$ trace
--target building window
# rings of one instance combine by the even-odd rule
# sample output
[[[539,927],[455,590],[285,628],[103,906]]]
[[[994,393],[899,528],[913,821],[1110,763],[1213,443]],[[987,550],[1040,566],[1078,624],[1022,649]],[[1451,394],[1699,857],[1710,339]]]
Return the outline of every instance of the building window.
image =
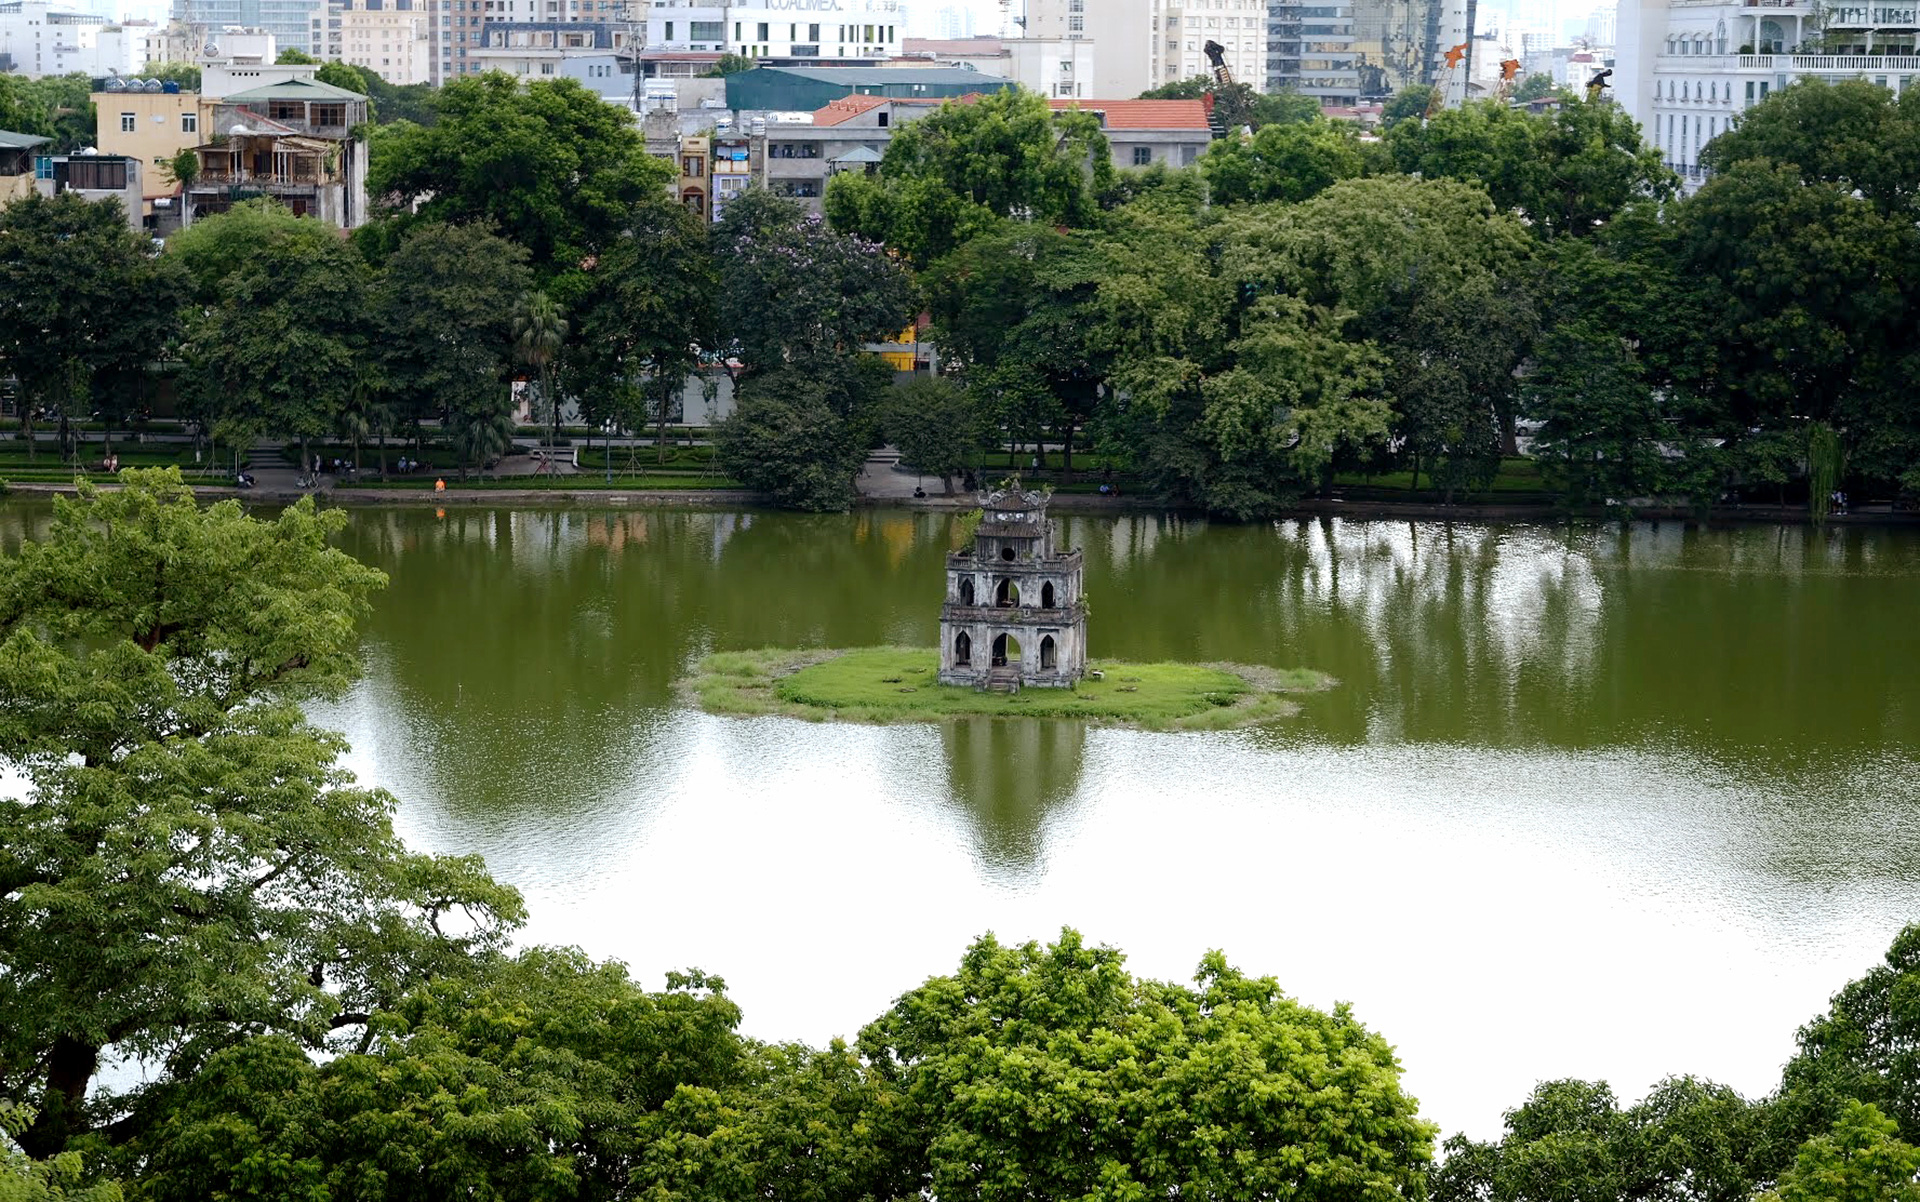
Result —
[[[683,159],[682,168],[682,176],[697,178],[703,174],[703,158],[699,156],[688,156]]]
[[[1133,147],[1133,166],[1146,166],[1152,163],[1153,157],[1151,148],[1145,146]]]
[[[124,111],[120,115],[120,133],[131,133],[136,132],[137,126],[136,114]]]
[[[181,128],[183,133],[197,133],[197,113],[182,113],[181,118]]]

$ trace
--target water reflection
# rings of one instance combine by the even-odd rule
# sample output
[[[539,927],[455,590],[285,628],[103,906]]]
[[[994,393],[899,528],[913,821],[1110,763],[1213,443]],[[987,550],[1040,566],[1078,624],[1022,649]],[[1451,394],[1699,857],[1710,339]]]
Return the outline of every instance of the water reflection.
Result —
[[[1044,835],[1050,814],[1069,802],[1080,789],[1087,731],[1084,723],[1033,719],[1000,720],[975,718],[947,721],[940,728],[950,803],[966,818],[980,863],[1001,882],[1018,885],[1038,880],[1044,861]]]
[[[1432,1117],[1486,1135],[1539,1075],[1606,1075],[1629,1095],[1670,1070],[1712,1073],[1750,1091],[1768,1087],[1797,1025],[1920,910],[1920,646],[1911,632],[1920,540],[1913,531],[1645,524],[1597,530],[1314,519],[1229,527],[1181,517],[1065,518],[1066,542],[1084,548],[1094,656],[1313,665],[1341,679],[1290,721],[1237,734],[1149,735],[1026,721],[881,728],[715,719],[686,710],[672,690],[689,662],[712,648],[932,643],[952,516],[886,511],[838,517],[674,511],[356,511],[342,544],[392,575],[365,628],[369,673],[347,701],[317,715],[349,734],[355,770],[402,796],[401,827],[423,847],[481,854],[532,901],[530,935],[629,959],[644,978],[691,963],[725,972],[759,1036],[846,1034],[988,927],[1010,938],[1046,937],[1068,922],[1129,950],[1141,972],[1180,977],[1212,945],[1317,1004],[1350,997],[1396,1041]],[[0,503],[0,547],[45,525],[45,505]]]

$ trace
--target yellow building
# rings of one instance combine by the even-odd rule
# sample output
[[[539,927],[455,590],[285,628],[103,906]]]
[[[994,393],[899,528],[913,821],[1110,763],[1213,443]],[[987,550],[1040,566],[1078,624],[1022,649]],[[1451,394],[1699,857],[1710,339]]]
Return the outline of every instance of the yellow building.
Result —
[[[178,194],[178,184],[164,167],[177,153],[205,143],[210,133],[211,105],[195,92],[146,91],[136,80],[129,86],[116,79],[107,81],[90,96],[97,116],[96,144],[101,153],[137,159],[143,164],[143,216],[153,216],[156,200],[169,200]]]
[[[689,136],[679,140],[679,176],[675,193],[677,200],[703,222],[710,220],[711,179],[710,174],[711,143],[705,136]]]

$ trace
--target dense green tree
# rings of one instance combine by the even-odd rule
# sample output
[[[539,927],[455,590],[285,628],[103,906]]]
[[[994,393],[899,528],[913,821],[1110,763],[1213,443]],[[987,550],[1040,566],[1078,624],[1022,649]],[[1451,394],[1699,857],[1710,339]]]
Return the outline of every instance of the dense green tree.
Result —
[[[1513,417],[1513,378],[1535,321],[1523,278],[1534,248],[1517,221],[1494,212],[1482,190],[1456,181],[1390,177],[1347,180],[1298,205],[1238,210],[1221,222],[1226,276],[1240,298],[1290,294],[1312,307],[1352,314],[1351,336],[1374,341],[1388,356],[1387,387],[1395,408],[1394,432],[1416,471],[1425,470],[1450,491],[1490,475]]]
[[[1750,159],[1716,176],[1675,211],[1668,224],[1670,252],[1699,305],[1694,334],[1711,349],[1710,388],[1737,426],[1784,429],[1803,419],[1847,429],[1855,412],[1874,406],[1877,394],[1905,386],[1892,375],[1913,329],[1907,285],[1920,265],[1920,238],[1910,220],[1892,217],[1842,184],[1802,182],[1796,168]]]
[[[1360,176],[1364,165],[1355,126],[1318,117],[1308,121],[1269,125],[1250,138],[1228,138],[1214,143],[1199,161],[1214,204],[1234,204],[1305,200],[1340,180]]]
[[[1523,79],[1513,93],[1513,100],[1524,102],[1545,99],[1559,93],[1567,103],[1577,103],[1577,98],[1559,88],[1551,74],[1544,72],[1536,72],[1528,75]]]
[[[807,368],[858,353],[862,346],[902,332],[914,315],[915,300],[908,272],[880,244],[860,236],[837,233],[796,203],[755,188],[734,200],[713,232],[714,262],[720,277],[719,320],[730,342],[726,348],[748,376],[785,367]]]
[[[767,494],[783,506],[816,512],[845,511],[854,501],[853,483],[871,443],[862,435],[863,423],[844,411],[853,405],[817,373],[785,368],[756,376],[738,386],[735,411],[715,428],[716,455],[724,471],[750,488]],[[860,402],[861,417],[872,420],[866,405]]]
[[[512,343],[511,315],[531,283],[524,250],[478,226],[427,225],[411,232],[393,254],[373,294],[374,325],[380,332],[377,348],[381,392],[393,399],[408,425],[432,417],[465,434],[461,464],[484,463],[502,451],[479,432],[496,428],[504,416],[511,436],[511,395],[508,382]]]
[[[1141,99],[1198,99],[1211,94],[1215,102],[1215,114],[1223,128],[1234,131],[1249,127],[1256,132],[1270,125],[1308,121],[1319,115],[1322,106],[1313,98],[1288,90],[1263,94],[1247,83],[1239,81],[1222,86],[1209,75],[1201,75],[1163,85],[1142,93]]]
[[[1037,446],[1049,437],[1063,443],[1065,469],[1071,473],[1077,434],[1091,422],[1106,393],[1111,364],[1103,334],[1098,290],[1109,265],[1096,236],[1009,221],[991,235],[979,237],[932,267],[923,278],[935,327],[932,338],[963,371],[979,407],[1017,443],[1024,434]]]
[[[1838,185],[1843,192],[1855,191],[1884,211],[1910,211],[1920,196],[1920,92],[1896,99],[1888,89],[1857,78],[1832,83],[1808,76],[1772,94],[1766,102],[1743,112],[1732,129],[1716,138],[1702,150],[1701,162],[1722,175],[1741,163],[1759,159],[1790,167],[1805,182]]]
[[[279,51],[275,61],[277,65],[320,65],[321,60],[295,47],[286,47]]]
[[[1389,130],[1405,121],[1420,122],[1432,110],[1438,89],[1433,85],[1413,85],[1401,89],[1388,98],[1382,107],[1382,124]]]
[[[1535,346],[1524,388],[1523,412],[1539,424],[1534,453],[1544,475],[1569,504],[1582,507],[1610,499],[1656,495],[1666,482],[1660,441],[1665,427],[1654,392],[1632,344],[1613,329],[1582,322],[1551,327]]]
[[[299,217],[273,199],[264,197],[240,201],[224,213],[202,218],[169,238],[165,259],[183,267],[189,277],[195,302],[203,307],[217,306],[223,300],[226,281],[271,247],[289,241],[292,255],[323,255],[339,241],[338,232],[316,218]]]
[[[490,223],[499,234],[527,248],[535,274],[559,295],[572,295],[564,280],[626,231],[634,205],[652,199],[665,184],[668,168],[645,152],[644,141],[627,112],[606,104],[570,78],[524,85],[500,72],[448,82],[435,97],[436,122],[431,127],[404,123],[381,126],[370,143],[369,194],[386,214],[381,224],[404,229],[416,222]]]
[[[1920,1149],[1898,1138],[1898,1125],[1869,1103],[1848,1102],[1830,1133],[1814,1137],[1801,1147],[1792,1166],[1782,1174],[1776,1191],[1766,1196],[1770,1202],[1777,1198],[1779,1202],[1920,1202]]]
[[[17,378],[23,395],[23,433],[32,440],[32,407],[45,407],[58,413],[63,451],[71,450],[72,422],[86,420],[97,410],[112,421],[125,414],[145,392],[147,366],[175,339],[184,292],[181,274],[172,262],[151,258],[145,239],[130,231],[118,202],[93,203],[69,192],[51,199],[31,194],[0,211],[0,347],[0,369]]]
[[[1202,959],[1192,987],[1134,979],[1112,949],[1088,947],[1069,929],[1054,946],[1004,946],[988,935],[969,948],[956,975],[935,978],[908,993],[859,1035],[859,1048],[875,1075],[902,1095],[891,1119],[913,1134],[914,1189],[945,1199],[1172,1197],[1339,1199],[1421,1197],[1433,1134],[1399,1086],[1399,1066],[1387,1042],[1358,1023],[1344,1005],[1327,1014],[1286,998],[1272,978],[1247,978],[1215,951]]]
[[[1640,1104],[1621,1109],[1606,1083],[1565,1080],[1541,1083],[1524,1104],[1505,1115],[1505,1136],[1496,1143],[1475,1143],[1457,1135],[1446,1142],[1444,1159],[1431,1178],[1433,1202],[1746,1202],[1777,1170],[1778,1154],[1766,1131],[1766,1111],[1722,1086],[1686,1077],[1664,1080]]]
[[[1480,101],[1441,111],[1423,122],[1399,122],[1388,132],[1388,145],[1397,169],[1429,179],[1452,178],[1483,186],[1501,211],[1517,213],[1542,238],[1589,235],[1633,199],[1670,197],[1676,182],[1654,148],[1644,144],[1638,127],[1619,106],[1598,102],[1574,102],[1551,112],[1535,113],[1494,101]]]
[[[713,66],[703,73],[703,78],[722,78],[728,75],[754,69],[758,64],[751,58],[730,52],[723,53]]]
[[[48,535],[0,563],[0,763],[25,786],[0,802],[0,1054],[0,1099],[42,1107],[20,1144],[37,1157],[57,1152],[98,1110],[82,1105],[104,1049],[147,1058],[178,1080],[221,1047],[258,1032],[279,1032],[316,1048],[369,1038],[368,1017],[423,979],[457,971],[496,948],[522,912],[518,896],[488,880],[478,861],[408,855],[391,830],[392,797],[354,784],[336,762],[344,744],[301,719],[300,700],[338,693],[356,672],[354,622],[384,578],[326,545],[346,519],[302,501],[268,522],[249,517],[234,501],[200,509],[175,470],[123,472],[123,490],[58,501]]]
[[[903,461],[919,472],[940,477],[944,493],[953,493],[953,479],[975,465],[981,452],[982,432],[977,403],[969,391],[952,380],[935,377],[915,380],[895,390],[885,412],[885,435],[901,453]]]
[[[673,1125],[661,1112],[686,1093],[724,1091],[746,1075],[750,1050],[732,1031],[740,1016],[719,980],[696,973],[670,975],[668,990],[652,994],[632,983],[618,964],[595,964],[573,950],[532,949],[484,974],[439,979],[414,991],[383,1015],[371,1049],[316,1065],[294,1041],[268,1036],[223,1050],[195,1078],[164,1097],[163,1117],[137,1149],[146,1161],[140,1196],[153,1199],[375,1197],[401,1202],[463,1197],[514,1199],[605,1199],[642,1196],[637,1175],[650,1143]]]
[[[1110,185],[1113,173],[1109,146],[1096,116],[1081,111],[1054,113],[1044,97],[1018,89],[963,102],[952,102],[893,133],[878,174],[842,173],[830,182],[825,205],[835,227],[884,242],[923,266],[1011,216],[1046,225],[1086,226],[1093,222],[1101,193]]]
[[[32,80],[10,73],[0,73],[0,129],[49,138],[51,143],[42,149],[54,153],[65,153],[93,145],[96,139],[95,113],[90,98],[92,83],[87,75],[46,76]]]
[[[663,197],[635,208],[631,230],[605,250],[586,274],[584,290],[571,305],[576,333],[563,352],[559,374],[561,386],[580,405],[583,418],[595,424],[610,422],[623,429],[643,424],[651,416],[656,423],[659,458],[664,462],[671,402],[700,362],[703,351],[718,344],[715,297],[721,286],[708,246],[706,230],[691,212]]]
[[[1902,1139],[1920,1142],[1920,924],[1909,925],[1895,937],[1882,962],[1835,994],[1827,1012],[1808,1023],[1797,1033],[1798,1052],[1785,1068],[1780,1108],[1789,1137],[1797,1141],[1823,1133],[1842,1118],[1850,1101],[1869,1102],[1897,1123]]]
[[[269,238],[237,269],[220,281],[220,302],[196,320],[186,345],[200,406],[226,438],[239,444],[266,432],[298,440],[304,458],[308,441],[330,435],[354,391],[359,363],[371,340],[368,302],[371,281],[366,266],[351,245],[331,236],[320,242],[298,235]]]

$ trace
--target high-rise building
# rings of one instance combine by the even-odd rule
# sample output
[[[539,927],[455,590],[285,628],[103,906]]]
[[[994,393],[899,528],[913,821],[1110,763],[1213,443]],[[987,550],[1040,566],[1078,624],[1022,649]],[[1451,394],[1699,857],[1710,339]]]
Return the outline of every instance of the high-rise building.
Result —
[[[124,26],[97,14],[71,11],[42,0],[15,0],[0,3],[0,69],[31,77],[80,73],[92,76],[130,75],[145,67],[147,60],[147,39],[152,27]]]
[[[1159,28],[1152,40],[1151,67],[1155,86],[1213,72],[1203,49],[1210,40],[1224,47],[1224,62],[1236,81],[1247,83],[1260,90],[1268,78],[1267,50],[1269,13],[1267,0],[1167,0],[1158,17]],[[1104,30],[1107,18],[1103,10],[1100,24]]]
[[[1328,105],[1353,105],[1361,99],[1360,76],[1356,59],[1353,3],[1303,0],[1270,0],[1268,7],[1267,69],[1265,83],[1268,91],[1295,90]]]
[[[1715,137],[1728,129],[1739,114],[1804,75],[1832,80],[1862,78],[1898,93],[1920,87],[1920,55],[1915,48],[1920,29],[1920,4],[1913,0],[1823,3],[1818,0],[1726,0],[1702,3],[1697,0],[1621,0],[1612,84],[1616,99],[1641,125],[1643,136],[1691,187],[1704,180],[1699,153]]]
[[[1155,69],[1155,49],[1159,42],[1161,0],[1025,0],[1025,36],[1041,40],[1094,40],[1097,44],[1095,75],[1088,94],[1104,98],[1131,98],[1164,82]]]
[[[323,59],[337,60],[373,71],[386,82],[399,85],[434,82],[431,15],[421,0],[327,0],[324,9],[317,11],[312,20],[311,53]]]
[[[750,58],[770,58],[778,60],[863,61],[891,59],[898,56],[906,33],[897,0],[837,0],[836,8],[799,7],[795,0],[759,0],[736,4],[691,3],[686,0],[654,0],[647,12],[646,45],[652,50],[730,53]],[[494,0],[495,4],[574,2],[578,0]]]
[[[279,48],[311,52],[312,21],[321,0],[174,0],[172,14],[174,20],[203,32],[216,31],[230,26],[261,30],[272,34]]]

